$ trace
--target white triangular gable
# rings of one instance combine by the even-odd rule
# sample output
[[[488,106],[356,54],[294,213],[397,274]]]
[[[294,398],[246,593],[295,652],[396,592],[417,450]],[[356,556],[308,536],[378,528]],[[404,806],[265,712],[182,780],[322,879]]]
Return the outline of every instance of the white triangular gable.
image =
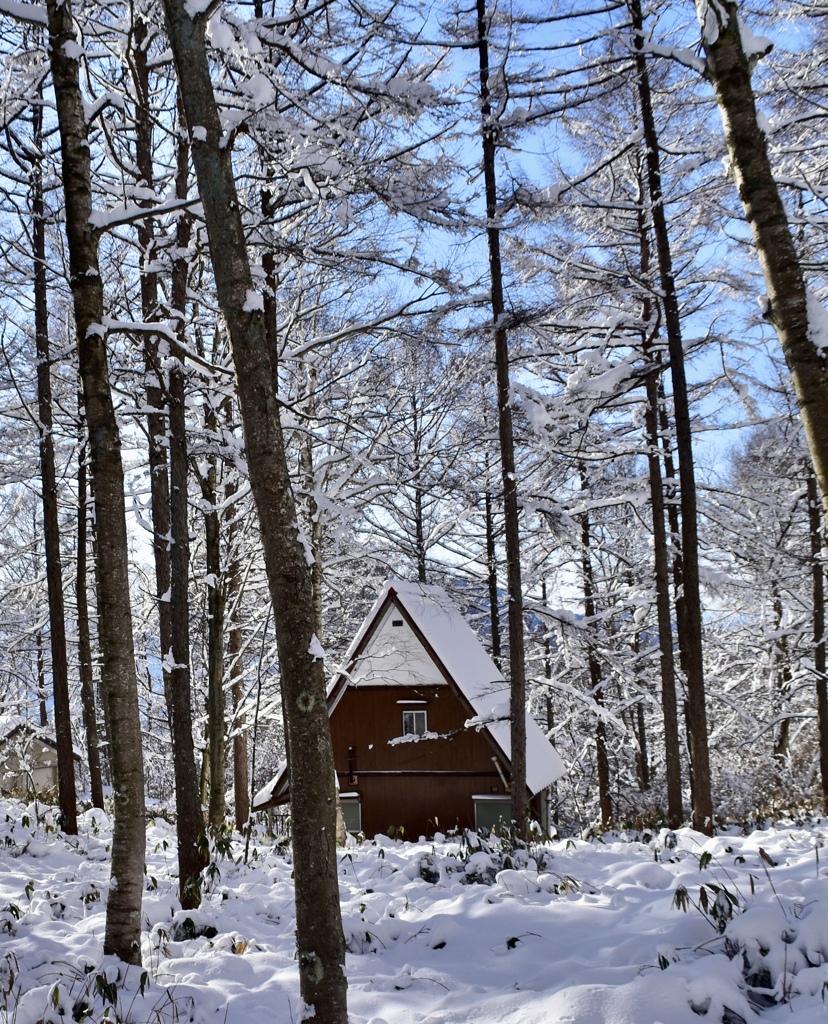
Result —
[[[349,672],[350,684],[358,686],[362,684],[400,686],[435,685],[447,684],[443,674],[411,625],[394,604],[388,604],[380,616],[376,626]]]

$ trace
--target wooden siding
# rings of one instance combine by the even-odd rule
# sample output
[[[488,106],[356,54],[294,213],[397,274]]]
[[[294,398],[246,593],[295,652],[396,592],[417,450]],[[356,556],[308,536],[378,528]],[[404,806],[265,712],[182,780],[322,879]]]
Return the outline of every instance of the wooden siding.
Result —
[[[490,784],[503,788],[498,777],[494,774],[487,776],[460,776],[453,774],[424,773],[416,775],[360,775],[358,786],[351,789],[360,793],[362,831],[369,837],[379,834],[389,834],[415,842],[420,836],[431,837],[435,831],[447,831],[454,828],[474,828],[474,809],[472,796],[481,792],[488,792]],[[339,785],[344,785],[342,774]]]
[[[507,792],[492,758],[496,751],[485,733],[463,728],[471,713],[450,686],[390,687],[392,686],[348,686],[330,718],[335,761],[341,792],[360,793],[363,830],[368,837],[402,827],[406,838],[414,839],[456,827],[474,827],[473,794]],[[389,745],[389,740],[401,736],[403,710],[426,710],[428,732],[441,734],[439,738]]]
[[[351,687],[347,688],[331,718],[331,726],[335,763],[338,771],[348,771],[348,747],[353,748],[356,760],[356,771],[452,771],[495,772],[491,757],[496,752],[485,733],[465,728],[465,721],[472,715],[449,686],[409,687]],[[440,735],[440,739],[424,739],[389,745],[389,740],[403,736],[402,714],[404,710],[426,710],[428,731]],[[426,702],[417,704],[397,702],[414,700]]]

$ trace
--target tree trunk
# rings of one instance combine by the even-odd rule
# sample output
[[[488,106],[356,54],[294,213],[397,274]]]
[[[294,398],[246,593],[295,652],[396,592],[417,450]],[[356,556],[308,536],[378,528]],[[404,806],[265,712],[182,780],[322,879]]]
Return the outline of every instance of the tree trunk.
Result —
[[[828,511],[828,368],[824,352],[816,347],[816,334],[809,331],[808,296],[801,265],[783,203],[773,175],[765,134],[758,124],[755,99],[750,80],[750,58],[745,54],[738,22],[737,4],[731,0],[720,0],[715,4],[697,0],[706,57],[706,77],[713,83],[723,123],[732,176],[738,190],[755,243],[767,290],[766,316],[775,329],[790,370],[824,508]],[[810,298],[814,305],[811,315],[825,316],[815,295]]]
[[[643,702],[639,701],[636,707],[636,732],[639,746],[638,759],[639,788],[643,792],[649,791],[651,784],[646,725]]]
[[[97,684],[97,702],[101,709],[105,743],[106,757],[102,760],[103,782],[112,786],[111,750],[113,745],[111,723],[106,688],[101,671]],[[87,508],[92,510],[92,516],[87,519],[89,531],[94,577],[94,587],[91,592],[95,598],[95,622],[98,623],[97,610],[97,571],[98,561],[97,522],[95,511],[94,478],[89,474],[85,474],[88,483],[89,501]],[[81,422],[81,428],[88,447],[88,431],[85,427],[85,414],[83,408],[83,396],[82,391],[78,396],[79,415]],[[99,664],[101,664],[100,643],[100,636],[96,634]],[[90,664],[94,663],[90,654]],[[91,591],[87,590],[87,596]]]
[[[35,334],[37,362],[39,445],[51,657],[57,759],[58,795],[63,830],[68,834],[77,835],[77,807],[70,709],[63,586],[53,430],[45,235],[42,165],[42,103],[36,102],[32,111],[34,155],[32,167],[32,221]],[[42,98],[42,86],[38,85],[38,98]]]
[[[591,537],[591,525],[588,513],[581,513],[581,562],[584,596],[584,611],[587,636],[587,654],[591,694],[599,710],[596,727],[596,759],[599,793],[599,802],[602,828],[609,829],[612,819],[612,806],[610,790],[610,774],[607,747],[606,724],[601,713],[604,707],[603,682],[601,667],[596,651],[596,644],[591,634],[597,629],[597,619],[594,583],[590,551]],[[582,494],[588,494],[588,487],[584,467],[580,466]]]
[[[236,828],[240,830],[247,826],[250,814],[250,797],[248,781],[248,755],[246,719],[242,711],[244,700],[242,653],[242,638],[239,626],[239,614],[234,601],[239,592],[231,587],[228,593],[228,602],[230,606],[230,627],[228,633],[227,654],[230,665],[231,695],[233,706],[233,765],[235,818]]]
[[[76,35],[70,1],[47,0],[50,63],[60,131],[67,241],[78,353],[88,427],[97,524],[97,568],[99,635],[102,658],[102,680],[106,691],[112,738],[110,755],[114,793],[114,814],[111,871],[112,878],[107,905],[104,951],[132,964],[140,963],[141,904],[145,850],[145,813],[143,765],[129,593],[128,551],[120,441],[110,389],[103,322],[103,286],[98,263],[98,238],[89,225],[92,211],[91,164],[87,120],[79,84]]]
[[[526,687],[522,585],[520,556],[519,511],[511,406],[508,335],[504,325],[505,309],[496,180],[497,125],[492,113],[489,88],[490,71],[488,38],[489,24],[485,0],[476,1],[482,130],[483,168],[485,188],[487,236],[491,289],[491,302],[497,386],[499,440],[503,491],[508,607],[510,678],[510,726],[512,773],[511,799],[513,823],[520,838],[525,839],[527,834],[526,745]]]
[[[275,616],[291,778],[298,959],[304,1013],[328,1024],[347,1024],[344,944],[339,903],[336,839],[334,766],[327,709],[323,659],[317,654],[311,573],[299,531],[265,331],[261,296],[254,288],[232,168],[231,149],[226,143],[212,86],[205,41],[206,15],[189,13],[182,0],[165,0],[165,13],[190,134],[198,129],[193,155],[206,224],[218,300],[231,339],[252,494],[257,507],[266,569]]]
[[[552,670],[552,644],[550,632],[547,627],[544,643],[544,673],[547,683],[547,690],[545,702],[546,714],[546,725],[547,735],[551,743],[551,738],[555,725],[554,707],[551,690]],[[556,780],[548,790],[548,806],[551,813],[550,821],[547,825],[559,823],[558,784]],[[548,596],[546,578],[542,582],[542,600],[545,608],[547,606]]]
[[[670,578],[665,520],[665,506],[661,472],[657,423],[658,396],[654,374],[649,374],[646,381],[647,405],[645,416],[648,445],[647,460],[652,512],[654,575],[660,660],[662,711],[664,726],[665,766],[668,824],[673,828],[678,827],[684,819],[681,782],[681,762],[672,625],[670,602]]]
[[[247,726],[243,708],[245,695],[243,681],[244,674],[242,633],[240,627],[241,567],[238,555],[236,534],[238,527],[233,499],[238,489],[235,476],[230,480],[226,474],[224,490],[225,517],[227,521],[227,547],[229,552],[226,579],[226,608],[229,625],[227,639],[227,660],[229,664],[230,683],[233,712],[233,769],[235,816],[236,829],[241,830],[248,825],[250,813],[250,795],[248,779],[248,757]],[[229,402],[225,411],[229,421],[231,406]]]
[[[36,651],[37,685],[38,699],[39,723],[42,728],[46,728],[48,724],[45,663],[42,630],[38,628],[35,635]]]
[[[771,697],[771,705],[777,722],[774,732],[773,757],[778,773],[783,769],[789,753],[790,729],[791,720],[785,713],[791,690],[792,674],[787,636],[782,628],[784,611],[777,581],[773,579],[771,587],[773,597],[774,623],[774,664],[773,683],[774,691]]]
[[[199,876],[207,861],[200,837],[204,829],[193,749],[189,659],[189,530],[187,518],[187,454],[184,409],[184,370],[180,363],[170,371],[166,389],[158,335],[147,334],[144,346],[148,413],[150,492],[159,630],[165,696],[170,727],[175,787],[180,902],[184,909],[192,909],[200,903]],[[154,158],[150,71],[146,42],[148,31],[146,22],[139,15],[134,22],[133,68],[136,97],[136,162],[144,187],[153,188]],[[137,232],[143,263],[140,281],[143,319],[150,324],[158,319],[158,273],[151,269],[155,264],[155,234],[152,218],[138,223]],[[180,327],[186,302],[187,259],[178,257],[174,262],[170,302]],[[177,153],[177,198],[187,198],[188,146],[179,139]],[[189,240],[189,220],[181,213],[176,224],[176,253],[186,253]]]
[[[224,655],[225,581],[222,576],[220,519],[218,509],[216,455],[210,454],[206,478],[201,479],[202,496],[205,504],[205,556],[207,575],[207,688],[209,784],[208,819],[211,826],[218,827],[225,822],[225,744],[226,726],[224,682]],[[218,433],[215,410],[208,400],[204,409],[206,431],[214,437]]]
[[[170,572],[172,663],[169,675],[169,691],[175,775],[180,898],[184,909],[197,907],[200,901],[199,876],[207,861],[207,847],[202,841],[204,825],[194,753],[190,664],[190,649],[188,477],[188,455],[186,429],[186,378],[182,343],[174,353],[169,376],[170,532],[171,539]],[[190,240],[190,220],[186,214],[180,214],[176,227],[176,258],[173,263],[171,287],[172,314],[177,318],[176,332],[181,343],[184,339],[184,313],[187,303],[188,261],[186,257]],[[179,137],[177,144],[176,197],[186,200],[189,168],[189,146]]]
[[[662,716],[664,725],[665,773],[668,824],[672,828],[679,827],[683,819],[681,784],[681,766],[673,639],[669,587],[670,583],[664,497],[659,450],[659,434],[658,423],[659,401],[657,372],[655,368],[645,376],[646,403],[645,426],[647,441],[647,458],[653,529],[653,556],[660,662]],[[647,280],[651,269],[651,249],[644,208],[645,189],[642,182],[638,221],[642,278]],[[653,321],[652,302],[649,295],[643,300],[642,319],[645,325],[642,334],[642,352],[647,361],[653,358],[652,343],[649,326]]]
[[[311,366],[308,370],[307,414],[309,427],[299,437],[299,469],[306,497],[307,535],[310,541],[312,558],[311,568],[316,634],[321,638],[323,629],[323,564],[324,518],[316,498],[316,479],[313,461],[313,434],[311,425],[317,421],[317,411],[316,392],[318,376],[315,368]],[[426,582],[423,575],[420,582]]]
[[[817,484],[813,473],[808,474],[808,496],[810,540],[812,568],[813,620],[814,650],[814,667],[816,678],[820,770],[823,796],[823,812],[828,814],[828,679],[826,675],[825,600],[825,573],[823,557],[823,519],[820,508]]]
[[[498,585],[497,539],[492,494],[490,490],[490,469],[488,445],[484,452],[485,481],[484,504],[486,539],[486,552],[487,582],[491,636],[492,658],[499,670],[501,670],[501,630]],[[486,413],[484,411],[484,423],[488,429]],[[544,602],[546,584],[544,580]]]
[[[500,617],[497,572],[497,555],[492,496],[487,487],[484,496],[486,543],[487,585],[489,605],[489,617],[491,633],[491,640],[492,658],[496,666],[500,669],[501,655]]]
[[[100,751],[95,703],[93,667],[89,623],[87,580],[87,496],[86,459],[87,445],[85,431],[85,425],[82,421],[80,425],[81,443],[79,448],[77,485],[78,493],[77,550],[76,571],[76,591],[79,669],[82,707],[87,743],[87,755],[90,778],[91,799],[94,807],[103,809],[104,803]]]
[[[639,98],[646,155],[646,166],[673,388],[676,442],[679,466],[681,510],[681,543],[684,599],[683,632],[680,639],[687,679],[688,730],[692,738],[694,793],[692,818],[694,828],[706,834],[713,834],[713,816],[703,662],[702,627],[698,555],[697,504],[690,415],[678,301],[676,292],[661,180],[658,138],[654,119],[643,37],[640,0],[629,0],[635,36]]]
[[[207,862],[206,849],[201,841],[204,828],[194,750],[190,672],[189,594],[189,532],[187,492],[188,468],[185,413],[185,371],[180,356],[170,371],[169,391],[170,499],[170,520],[172,543],[170,566],[172,646],[169,685],[174,767],[175,774],[180,898],[184,909],[197,907],[200,901],[199,876]]]

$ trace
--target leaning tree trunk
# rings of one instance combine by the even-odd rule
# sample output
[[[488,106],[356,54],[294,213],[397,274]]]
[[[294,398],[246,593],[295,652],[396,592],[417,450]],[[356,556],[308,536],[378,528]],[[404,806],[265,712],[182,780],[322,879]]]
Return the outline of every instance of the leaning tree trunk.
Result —
[[[676,444],[679,466],[684,611],[680,639],[687,682],[687,710],[694,780],[692,820],[694,828],[709,835],[714,829],[703,661],[702,624],[698,554],[697,502],[691,424],[680,319],[661,179],[659,142],[655,122],[643,37],[641,0],[628,0],[635,34],[635,51],[639,98],[646,155],[646,168],[673,388]]]
[[[492,110],[489,87],[490,72],[488,39],[489,21],[485,0],[476,1],[482,130],[483,170],[485,187],[487,236],[491,289],[491,303],[497,387],[499,440],[503,492],[508,608],[510,678],[510,729],[512,770],[511,783],[511,815],[518,835],[525,840],[527,833],[526,733],[526,685],[518,497],[511,406],[508,335],[504,325],[505,309],[496,181],[497,128]]]
[[[767,291],[766,317],[775,328],[790,371],[825,511],[828,515],[828,365],[824,351],[817,347],[816,325],[809,324],[809,301],[802,268],[783,203],[773,175],[764,130],[759,126],[751,79],[751,61],[764,54],[745,54],[738,19],[738,5],[730,0],[696,0],[706,58],[706,77],[713,83],[721,115],[733,179],[737,187],[754,240]],[[815,295],[809,298],[813,305],[811,315],[825,316]]]
[[[164,0],[165,14],[190,135],[196,134],[193,157],[206,224],[218,301],[231,339],[251,487],[258,514],[266,571],[274,609],[291,780],[298,961],[305,1018],[314,1015],[326,1024],[347,1024],[344,948],[337,873],[334,764],[327,709],[324,664],[316,634],[311,576],[300,534],[265,331],[261,296],[254,288],[231,159],[213,91],[205,39],[207,13],[190,14],[183,0]]]
[[[36,102],[33,111],[33,139],[35,156],[32,167],[32,212],[33,266],[39,426],[39,441],[49,622],[57,761],[58,793],[63,830],[68,834],[77,835],[77,806],[71,726],[62,567],[60,553],[60,537],[53,429],[50,350],[48,326],[48,307],[42,160],[43,137],[42,132],[43,108],[41,102]],[[38,87],[38,99],[42,98],[42,87]]]
[[[112,741],[110,756],[114,794],[114,816],[111,861],[112,884],[108,896],[103,953],[116,955],[128,963],[139,964],[145,837],[144,775],[131,617],[123,472],[119,434],[112,400],[106,355],[102,280],[98,262],[98,238],[89,223],[92,212],[91,163],[87,119],[79,83],[78,48],[70,0],[47,0],[51,69],[60,133],[67,242],[78,354],[88,428],[97,525],[97,569],[99,636],[102,659],[102,679],[106,694]]]

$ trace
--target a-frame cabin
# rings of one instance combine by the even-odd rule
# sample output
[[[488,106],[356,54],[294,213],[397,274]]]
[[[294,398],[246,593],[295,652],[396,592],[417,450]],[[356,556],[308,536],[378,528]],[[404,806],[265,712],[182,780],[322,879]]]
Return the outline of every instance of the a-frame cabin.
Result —
[[[440,587],[390,581],[384,589],[347,652],[343,670],[333,678],[328,693],[333,749],[345,824],[350,832],[388,833],[412,839],[457,827],[486,828],[510,819],[510,740],[508,684],[447,594]],[[546,806],[540,794],[564,773],[558,754],[534,720],[527,714],[527,784],[533,816],[545,826]],[[286,766],[253,800],[256,810],[289,802],[289,776]]]

